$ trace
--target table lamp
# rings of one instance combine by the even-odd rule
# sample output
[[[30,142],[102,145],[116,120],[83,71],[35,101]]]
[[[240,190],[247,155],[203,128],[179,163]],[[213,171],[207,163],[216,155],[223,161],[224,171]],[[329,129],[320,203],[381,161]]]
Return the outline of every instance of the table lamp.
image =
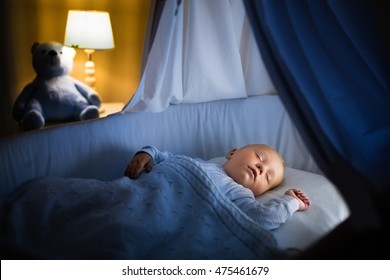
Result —
[[[85,83],[94,89],[96,84],[95,71],[95,65],[92,59],[92,55],[95,50],[102,50],[114,48],[114,42],[112,30],[109,13],[104,11],[73,10],[69,10],[67,19],[64,43],[64,45],[76,48],[80,48],[84,50],[87,55],[87,60],[85,64]]]

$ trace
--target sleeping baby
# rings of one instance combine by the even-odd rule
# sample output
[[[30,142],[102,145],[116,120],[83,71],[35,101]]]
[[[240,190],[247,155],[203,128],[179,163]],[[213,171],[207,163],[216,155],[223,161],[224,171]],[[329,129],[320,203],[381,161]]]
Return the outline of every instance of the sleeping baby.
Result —
[[[310,206],[310,201],[306,195],[298,189],[294,188],[287,190],[283,196],[277,199],[272,199],[264,203],[260,203],[254,198],[277,186],[282,182],[284,174],[284,161],[277,151],[269,146],[264,144],[252,144],[239,148],[233,148],[226,156],[226,160],[222,165],[218,164],[201,161],[202,168],[210,177],[214,183],[215,187],[219,188],[233,203],[262,227],[269,230],[276,229],[288,219],[295,212],[305,210]],[[125,175],[132,179],[137,179],[142,171],[150,172],[154,164],[157,164],[174,155],[169,152],[162,152],[152,146],[146,146],[139,150],[134,156],[126,168]]]

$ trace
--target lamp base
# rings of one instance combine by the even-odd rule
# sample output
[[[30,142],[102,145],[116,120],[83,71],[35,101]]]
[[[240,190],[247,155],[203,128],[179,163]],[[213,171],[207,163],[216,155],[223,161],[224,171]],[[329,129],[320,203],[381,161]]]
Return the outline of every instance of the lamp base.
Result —
[[[85,80],[84,78],[85,83],[93,89],[95,90],[96,85],[95,70],[95,64],[92,60],[92,53],[94,53],[94,49],[86,49],[84,50],[87,55],[88,60],[85,63]]]

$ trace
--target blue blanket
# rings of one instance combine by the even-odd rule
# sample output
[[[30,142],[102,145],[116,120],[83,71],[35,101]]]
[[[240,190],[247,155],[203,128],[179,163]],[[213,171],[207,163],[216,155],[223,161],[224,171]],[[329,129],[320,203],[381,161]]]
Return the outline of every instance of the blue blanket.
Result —
[[[123,177],[113,181],[102,181],[93,179],[46,177],[30,182],[9,199],[2,203],[2,233],[7,235],[9,241],[20,246],[29,246],[39,250],[38,254],[55,258],[74,259],[268,259],[277,257],[276,241],[270,233],[262,229],[242,212],[213,185],[211,179],[201,168],[199,162],[184,156],[174,156],[154,166],[152,172],[143,174],[136,180]]]

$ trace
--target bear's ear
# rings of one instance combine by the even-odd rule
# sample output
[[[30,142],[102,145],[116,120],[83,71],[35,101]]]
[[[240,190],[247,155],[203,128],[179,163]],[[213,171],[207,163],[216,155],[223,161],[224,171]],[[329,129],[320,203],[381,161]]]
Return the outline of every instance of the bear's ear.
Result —
[[[34,42],[31,48],[31,53],[34,53],[35,49],[41,44],[38,42]]]
[[[65,53],[69,55],[73,58],[74,58],[76,54],[76,50],[74,48],[65,46],[63,48],[64,53],[65,52],[67,52]]]

